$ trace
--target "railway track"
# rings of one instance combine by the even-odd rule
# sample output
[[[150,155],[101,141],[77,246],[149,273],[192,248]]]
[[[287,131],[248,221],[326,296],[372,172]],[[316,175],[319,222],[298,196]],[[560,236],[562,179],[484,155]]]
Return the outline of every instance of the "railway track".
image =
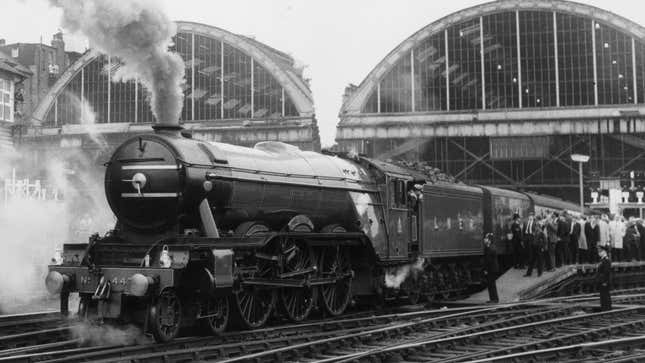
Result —
[[[58,312],[52,311],[41,312],[24,314],[0,315],[0,336],[4,336],[24,332],[37,327],[41,327],[50,323],[59,323],[63,320]]]
[[[79,348],[30,354],[16,355],[0,359],[0,361],[41,362],[57,362],[98,361],[110,362],[116,359],[120,362],[135,361],[140,362],[165,360],[170,361],[186,359],[186,355],[190,355],[189,360],[195,359],[195,353],[200,354],[216,351],[224,357],[233,357],[265,350],[275,346],[287,346],[295,343],[359,333],[366,330],[381,329],[413,320],[441,319],[446,317],[444,326],[449,326],[448,317],[455,316],[464,317],[473,315],[472,319],[484,320],[486,315],[492,313],[497,308],[464,307],[460,308],[437,310],[428,310],[404,313],[377,315],[368,317],[333,319],[307,323],[273,327],[259,330],[228,333],[220,337],[183,338],[163,345],[150,344],[124,347],[120,346]],[[534,311],[545,308],[531,306],[523,310],[516,307],[507,307],[508,313],[526,314],[528,309]]]
[[[163,346],[161,352],[158,345],[128,347],[127,350],[102,351],[78,355],[68,355],[48,361],[53,362],[71,362],[91,360],[97,362],[110,362],[116,360],[120,362],[162,362],[213,360],[245,361],[249,360],[264,361],[285,360],[293,353],[296,361],[305,355],[306,347],[316,350],[323,349],[327,341],[353,341],[352,337],[361,336],[365,337],[379,335],[386,339],[396,336],[409,336],[422,326],[432,326],[435,335],[451,334],[455,327],[473,327],[481,325],[492,319],[500,323],[510,318],[531,319],[551,314],[558,316],[571,308],[567,307],[542,306],[531,304],[515,304],[510,305],[480,308],[476,309],[466,308],[444,310],[442,314],[421,314],[407,315],[385,321],[375,321],[357,326],[355,322],[335,321],[322,327],[318,324],[313,324],[311,331],[303,330],[301,326],[295,326],[291,334],[287,334],[283,331],[269,336],[255,336],[240,340],[238,336],[234,341],[224,342],[214,340],[190,341],[182,341]]]
[[[53,344],[48,348],[64,346],[59,340],[69,338],[69,320],[65,319],[57,312],[39,312],[37,313],[8,315],[0,316],[0,357],[14,354],[35,345],[43,345],[47,343]]]
[[[551,298],[514,304],[482,306],[472,305],[433,310],[414,310],[422,307],[405,307],[394,313],[359,312],[338,318],[271,327],[252,331],[231,332],[219,337],[188,337],[164,344],[80,346],[81,340],[71,336],[68,325],[11,334],[0,335],[0,361],[41,362],[112,361],[137,362],[178,361],[209,359],[229,361],[320,360],[332,362],[341,361],[367,361],[375,357],[394,360],[398,357],[410,360],[409,345],[430,346],[435,343],[451,344],[455,347],[468,336],[485,337],[489,334],[509,334],[519,339],[522,327],[538,329],[563,321],[576,322],[567,318],[594,316],[591,307],[597,305],[597,294],[584,294],[579,296]],[[0,318],[0,325],[18,330],[17,326],[38,328],[40,324],[70,324],[55,313],[42,313]],[[619,312],[642,312],[645,320],[645,308],[632,305],[645,302],[645,288],[614,291],[614,300]],[[495,354],[513,354],[513,349],[506,347],[503,341],[479,347],[475,344],[467,343],[472,359],[484,359],[487,352]],[[580,336],[599,333],[595,326],[583,325],[577,326]],[[619,321],[612,318],[603,322],[610,326]],[[619,325],[615,329],[628,331],[630,325]],[[641,322],[641,315],[635,314],[633,322]],[[530,351],[538,348],[523,346],[522,351]],[[638,334],[641,325],[632,325],[638,328],[634,334]],[[532,336],[530,340],[543,341]],[[456,353],[463,353],[462,349],[456,349]]]
[[[565,316],[524,324],[518,324],[445,338],[421,340],[395,343],[384,346],[361,349],[314,360],[322,362],[360,362],[378,358],[391,361],[424,362],[428,361],[439,362],[459,362],[483,359],[496,359],[501,356],[511,356],[518,353],[568,345],[578,343],[615,337],[626,337],[636,334],[645,334],[645,307],[625,307],[608,312],[592,313],[587,312],[570,316]]]
[[[473,361],[478,363],[491,362],[543,361],[555,361],[564,363],[569,362],[578,362],[582,361],[592,363],[592,362],[615,363],[638,362],[645,361],[645,335],[638,335],[629,337],[612,339],[596,342],[590,342],[570,345],[559,347],[535,350],[531,351],[487,358]]]
[[[10,361],[18,356],[24,361],[32,361],[46,359],[67,354],[75,354],[88,353],[118,347],[122,348],[125,344],[106,344],[80,337],[86,332],[91,330],[93,335],[99,336],[107,333],[124,334],[118,329],[112,329],[106,326],[87,325],[80,326],[75,335],[70,329],[80,322],[60,318],[60,314],[56,313],[47,314],[26,314],[4,317],[5,325],[14,324],[26,327],[31,326],[40,327],[34,323],[41,317],[47,322],[57,326],[49,329],[38,329],[0,336],[0,361]],[[370,311],[361,311],[345,314],[341,317],[325,319],[297,325],[274,327],[252,331],[232,332],[220,339],[224,341],[240,340],[255,336],[267,336],[271,334],[284,334],[295,329],[305,331],[317,325],[325,326],[329,330],[337,329],[341,325],[356,324],[356,328],[362,324],[375,323],[380,321],[384,324],[395,318],[401,319],[418,314],[426,315],[431,314],[438,315],[446,313],[440,310],[430,311],[423,311],[423,305],[399,307],[380,312]],[[459,309],[461,312],[477,308],[472,306]],[[123,340],[111,338],[105,341]],[[209,337],[200,340],[209,340],[215,338]],[[141,335],[142,339],[137,341],[148,340]],[[89,344],[94,346],[82,346]]]

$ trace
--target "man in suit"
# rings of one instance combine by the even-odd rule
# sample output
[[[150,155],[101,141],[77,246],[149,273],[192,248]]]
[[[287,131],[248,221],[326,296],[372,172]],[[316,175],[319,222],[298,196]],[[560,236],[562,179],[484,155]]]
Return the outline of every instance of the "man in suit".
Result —
[[[557,254],[560,264],[556,266],[558,267],[561,265],[566,265],[571,263],[571,254],[569,246],[570,232],[570,224],[569,224],[566,211],[563,211],[559,218],[558,222],[557,231],[558,240],[556,248],[558,253]]]
[[[597,269],[596,280],[600,296],[601,311],[606,311],[611,310],[611,299],[610,295],[611,285],[611,262],[608,256],[607,247],[603,246],[599,246],[598,251],[600,262]]]
[[[638,243],[639,243],[639,248],[640,254],[639,258],[641,261],[645,261],[645,228],[643,225],[643,221],[644,220],[641,219],[637,220],[636,227],[640,235]]]
[[[575,264],[579,263],[579,240],[581,235],[583,231],[581,224],[581,217],[572,217],[571,221],[570,238],[569,249],[570,247],[572,262],[571,260],[571,264]]]
[[[496,279],[499,272],[499,266],[496,251],[492,247],[493,237],[493,233],[487,233],[484,238],[484,268],[483,272],[485,277],[489,295],[489,299],[488,303],[498,303],[499,299],[496,286]]]
[[[519,214],[514,214],[512,224],[511,222],[510,232],[512,236],[511,243],[513,258],[514,268],[524,268],[525,263],[524,258],[524,244],[522,236],[522,226]]]
[[[534,213],[530,212],[527,220],[523,228],[524,246],[528,249],[529,253],[529,261],[532,261],[534,257],[532,256],[533,252],[532,245],[533,247],[534,242],[538,229],[538,225],[534,217]],[[529,276],[528,271],[525,276]]]
[[[558,213],[554,212],[547,218],[546,225],[548,247],[547,249],[548,253],[547,266],[547,271],[551,271],[555,269],[556,265],[556,251],[558,238],[557,234],[558,222],[559,217]]]
[[[547,236],[543,220],[542,220],[541,216],[537,216],[534,224],[538,226],[537,227],[534,232],[533,238],[531,239],[530,248],[530,255],[529,266],[525,276],[531,276],[534,267],[537,267],[538,277],[540,277],[542,273],[544,252],[548,246]]]

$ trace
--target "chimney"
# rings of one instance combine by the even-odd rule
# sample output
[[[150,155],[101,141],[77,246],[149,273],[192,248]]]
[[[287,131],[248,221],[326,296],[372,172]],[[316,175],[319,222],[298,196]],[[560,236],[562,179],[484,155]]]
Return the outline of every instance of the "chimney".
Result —
[[[59,31],[53,35],[51,42],[51,46],[56,49],[55,54],[55,62],[58,67],[59,73],[63,71],[67,66],[65,48],[65,43],[63,37],[63,32]]]

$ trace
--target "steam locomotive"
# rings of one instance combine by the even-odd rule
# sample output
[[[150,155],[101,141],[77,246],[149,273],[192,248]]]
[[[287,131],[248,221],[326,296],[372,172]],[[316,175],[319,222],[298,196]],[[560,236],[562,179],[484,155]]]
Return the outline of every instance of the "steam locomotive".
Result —
[[[160,342],[175,338],[182,326],[200,325],[216,335],[229,327],[258,328],[275,314],[297,322],[305,319],[317,308],[333,316],[342,314],[351,302],[364,298],[375,301],[391,298],[419,299],[455,295],[481,282],[482,235],[494,232],[498,254],[504,259],[508,250],[505,230],[513,214],[547,213],[551,210],[577,210],[575,205],[557,199],[488,187],[431,182],[425,174],[378,160],[302,151],[293,146],[278,142],[262,142],[251,148],[195,140],[178,127],[157,127],[155,133],[133,137],[118,147],[106,165],[105,191],[110,207],[118,219],[115,228],[104,236],[92,235],[86,244],[65,244],[60,262],[49,266],[46,285],[49,292],[60,295],[62,312],[67,314],[69,293],[80,294],[79,316],[140,324]],[[418,191],[415,198],[410,197],[415,185]]]

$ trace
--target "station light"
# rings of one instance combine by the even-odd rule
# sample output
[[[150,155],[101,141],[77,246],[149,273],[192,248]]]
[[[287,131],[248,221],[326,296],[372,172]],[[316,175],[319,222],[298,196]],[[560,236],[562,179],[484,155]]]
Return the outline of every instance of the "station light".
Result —
[[[589,161],[590,157],[591,156],[580,154],[571,154],[571,157],[572,161],[581,163],[585,163]]]
[[[592,190],[591,195],[592,200],[592,204],[597,204],[598,202],[598,200],[599,194],[597,190]]]

